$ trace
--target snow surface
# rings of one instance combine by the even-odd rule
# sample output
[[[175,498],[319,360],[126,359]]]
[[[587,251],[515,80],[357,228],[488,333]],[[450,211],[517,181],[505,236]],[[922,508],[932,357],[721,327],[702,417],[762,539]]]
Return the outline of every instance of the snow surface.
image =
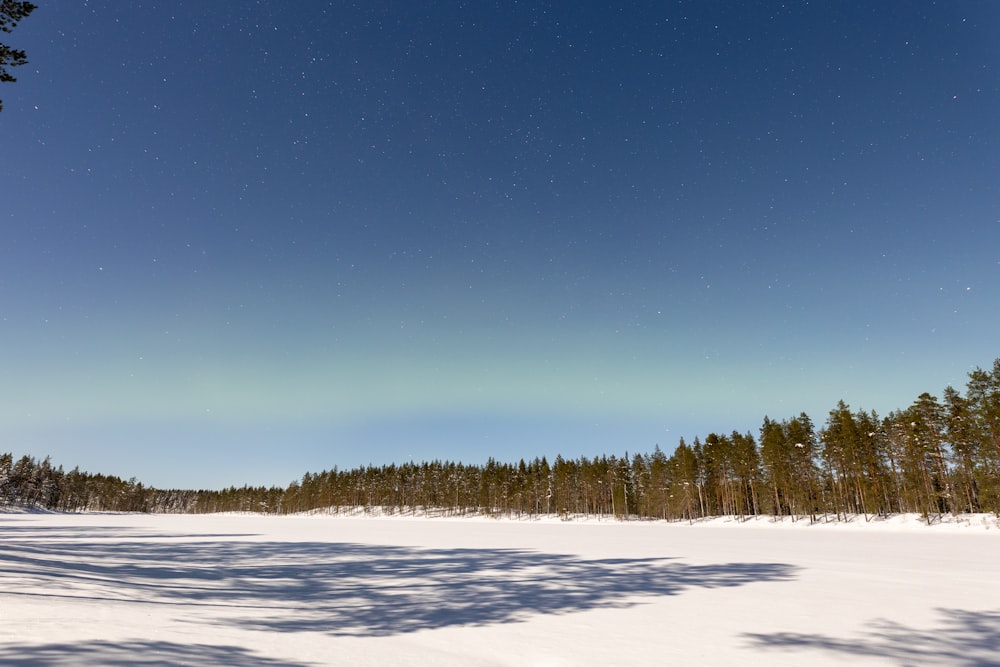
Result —
[[[325,665],[511,665],[526,666],[695,664],[708,665],[1000,665],[1000,530],[995,519],[977,516],[927,528],[915,516],[868,524],[861,518],[846,524],[719,520],[696,525],[586,521],[331,517],[327,516],[43,514],[0,514],[0,665],[276,666]]]

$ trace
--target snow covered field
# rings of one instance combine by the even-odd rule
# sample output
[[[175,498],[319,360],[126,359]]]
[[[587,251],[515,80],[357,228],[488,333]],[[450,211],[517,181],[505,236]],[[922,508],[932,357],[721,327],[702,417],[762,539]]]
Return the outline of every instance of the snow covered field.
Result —
[[[927,528],[911,517],[880,524],[817,525],[719,521],[698,525],[652,523],[336,518],[332,517],[0,514],[0,665],[240,665],[244,666],[363,665],[706,665],[1000,665],[1000,527],[984,518]]]

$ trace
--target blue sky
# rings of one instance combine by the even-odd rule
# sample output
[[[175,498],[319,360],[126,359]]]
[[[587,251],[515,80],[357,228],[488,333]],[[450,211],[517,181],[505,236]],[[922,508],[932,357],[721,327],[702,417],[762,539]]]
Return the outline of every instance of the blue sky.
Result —
[[[5,40],[29,53],[16,83],[0,85],[0,226],[0,438],[4,449],[166,487],[286,484],[307,471],[426,459],[466,461],[643,452],[714,432],[756,431],[765,415],[780,419],[805,411],[820,425],[838,400],[881,414],[907,406],[921,392],[964,386],[967,372],[1000,356],[1000,43],[1000,5],[988,3],[637,2],[621,7],[575,2],[476,3],[78,2],[41,3]]]

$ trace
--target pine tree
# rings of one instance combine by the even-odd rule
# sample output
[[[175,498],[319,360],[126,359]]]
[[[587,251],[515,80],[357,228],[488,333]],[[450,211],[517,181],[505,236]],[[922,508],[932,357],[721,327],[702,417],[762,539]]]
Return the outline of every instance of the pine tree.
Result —
[[[980,489],[980,495],[982,504],[1000,515],[1000,359],[996,359],[990,372],[977,368],[969,374],[966,397],[969,404],[970,416],[974,423],[977,443],[977,458],[981,462],[983,482]]]
[[[11,453],[0,454],[0,505],[7,505],[13,502],[14,496],[13,484],[11,478],[13,466],[13,457]]]
[[[944,412],[936,397],[925,392],[901,415],[904,434],[904,471],[917,495],[917,509],[925,518],[929,524],[949,509],[950,491],[944,448]]]
[[[0,32],[10,33],[19,21],[27,17],[37,7],[29,2],[14,0],[0,0]],[[25,51],[13,48],[0,42],[0,83],[17,81],[10,73],[8,68],[27,64],[27,56]],[[2,100],[0,100],[0,111],[4,110]]]
[[[950,445],[956,470],[953,478],[955,487],[954,494],[955,507],[966,512],[981,512],[979,496],[980,474],[981,466],[978,461],[979,439],[970,401],[949,385],[944,392],[945,427],[947,439]]]

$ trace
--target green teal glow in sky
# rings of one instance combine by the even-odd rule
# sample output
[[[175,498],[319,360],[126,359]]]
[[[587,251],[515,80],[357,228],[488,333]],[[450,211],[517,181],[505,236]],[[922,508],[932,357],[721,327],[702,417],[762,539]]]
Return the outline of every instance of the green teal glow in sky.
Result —
[[[839,400],[883,414],[953,384],[1000,355],[1000,124],[1000,8],[992,3],[826,4],[750,2],[518,3],[278,2],[126,4],[105,1],[44,3],[6,39],[30,55],[15,84],[0,86],[0,225],[0,434],[7,449],[161,486],[283,485],[307,471],[426,459],[481,461],[648,451],[713,432],[756,431],[765,415],[780,419],[806,411],[819,424]]]

